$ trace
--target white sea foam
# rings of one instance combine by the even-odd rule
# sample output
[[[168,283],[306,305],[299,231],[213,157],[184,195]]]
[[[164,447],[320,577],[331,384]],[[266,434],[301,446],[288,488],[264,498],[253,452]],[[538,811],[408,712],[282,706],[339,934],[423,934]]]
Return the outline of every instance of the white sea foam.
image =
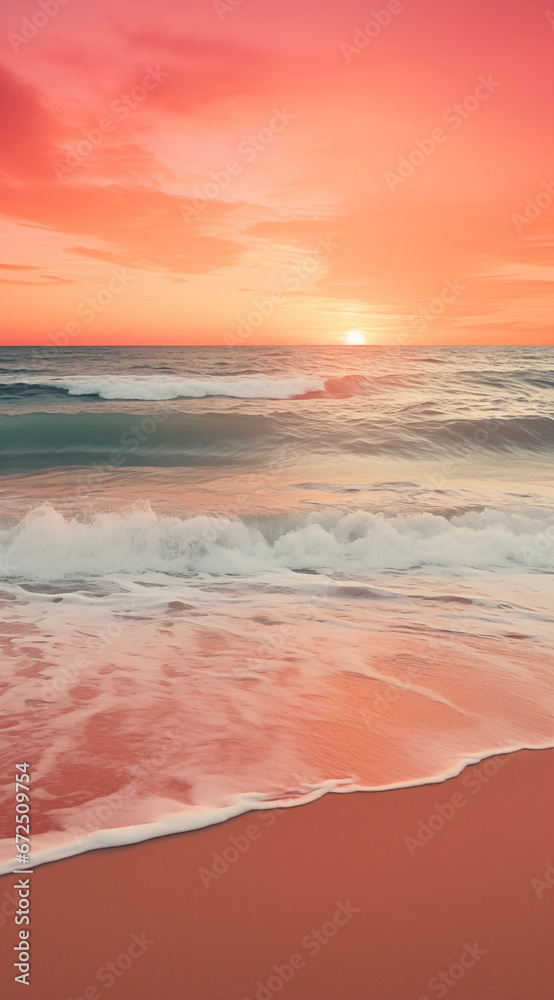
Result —
[[[464,756],[437,773],[421,779],[385,784],[362,785],[348,780],[327,780],[305,793],[275,799],[259,793],[248,793],[232,796],[218,807],[182,806],[164,815],[163,806],[178,804],[153,801],[142,805],[146,812],[158,813],[159,818],[153,822],[144,822],[124,827],[101,829],[77,839],[66,831],[44,834],[33,839],[33,867],[96,850],[141,843],[152,839],[205,828],[252,811],[271,810],[295,807],[313,802],[327,794],[393,790],[440,783],[459,774],[467,767],[494,756],[511,754],[526,747],[515,745],[510,747]],[[12,872],[15,862],[11,850],[11,842],[0,842],[0,875]],[[528,749],[546,749],[553,744],[545,743]],[[510,757],[500,756],[502,763],[509,763]]]
[[[285,522],[278,518],[262,526],[226,517],[198,516],[185,519],[158,515],[147,505],[135,505],[123,513],[99,513],[88,520],[67,518],[46,504],[29,513],[19,523],[0,529],[0,576],[9,579],[58,580],[118,573],[140,574],[154,571],[174,575],[206,573],[218,576],[254,574],[274,569],[367,573],[384,570],[406,570],[422,567],[466,568],[500,570],[512,568],[554,570],[554,517],[525,515],[492,510],[468,513],[450,518],[429,513],[387,517],[361,511],[349,513],[328,511]]]
[[[112,400],[167,400],[179,398],[198,398],[208,396],[253,399],[287,399],[313,391],[322,391],[325,387],[325,380],[303,377],[229,376],[222,378],[212,377],[114,376],[103,375],[59,378],[25,378],[25,384],[64,389],[72,396],[82,396],[93,395]],[[14,376],[2,379],[7,384],[14,383],[19,380]]]

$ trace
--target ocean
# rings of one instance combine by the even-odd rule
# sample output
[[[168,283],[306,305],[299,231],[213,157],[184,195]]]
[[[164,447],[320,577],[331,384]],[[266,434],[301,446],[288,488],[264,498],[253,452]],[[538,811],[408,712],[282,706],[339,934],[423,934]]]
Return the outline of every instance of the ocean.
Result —
[[[551,349],[535,347],[364,347],[1,348],[0,356],[0,639],[2,652],[0,725],[3,761],[1,871],[13,865],[13,772],[16,761],[30,761],[33,774],[33,863],[204,826],[250,810],[299,804],[331,792],[400,787],[444,780],[472,762],[500,752],[554,746],[554,676],[552,667],[554,539],[554,368]]]

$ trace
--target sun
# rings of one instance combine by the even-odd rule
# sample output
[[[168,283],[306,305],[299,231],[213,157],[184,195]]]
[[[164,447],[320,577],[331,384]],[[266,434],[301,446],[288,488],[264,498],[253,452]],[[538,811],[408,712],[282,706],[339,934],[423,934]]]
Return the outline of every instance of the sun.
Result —
[[[352,346],[356,346],[365,345],[366,341],[365,337],[361,330],[357,329],[348,331],[345,335],[345,344]]]

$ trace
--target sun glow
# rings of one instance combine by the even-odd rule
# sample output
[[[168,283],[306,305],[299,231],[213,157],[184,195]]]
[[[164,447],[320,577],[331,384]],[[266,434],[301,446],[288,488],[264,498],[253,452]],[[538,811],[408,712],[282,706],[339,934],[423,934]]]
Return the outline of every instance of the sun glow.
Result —
[[[360,330],[357,329],[349,331],[345,334],[345,342],[347,345],[354,346],[365,345],[366,341],[364,334]]]

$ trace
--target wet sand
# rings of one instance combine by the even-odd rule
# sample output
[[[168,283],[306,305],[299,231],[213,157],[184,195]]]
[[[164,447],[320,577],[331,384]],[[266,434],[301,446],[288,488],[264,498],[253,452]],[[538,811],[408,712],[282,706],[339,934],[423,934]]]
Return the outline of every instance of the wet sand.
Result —
[[[554,750],[522,752],[489,760],[444,783],[382,793],[332,794],[307,806],[245,815],[214,827],[122,848],[98,851],[37,868],[31,877],[31,987],[14,983],[14,884],[19,876],[0,878],[1,997],[46,1000],[274,1000],[427,1000],[444,997],[460,1000],[552,1000],[554,989],[552,930],[554,923]]]

